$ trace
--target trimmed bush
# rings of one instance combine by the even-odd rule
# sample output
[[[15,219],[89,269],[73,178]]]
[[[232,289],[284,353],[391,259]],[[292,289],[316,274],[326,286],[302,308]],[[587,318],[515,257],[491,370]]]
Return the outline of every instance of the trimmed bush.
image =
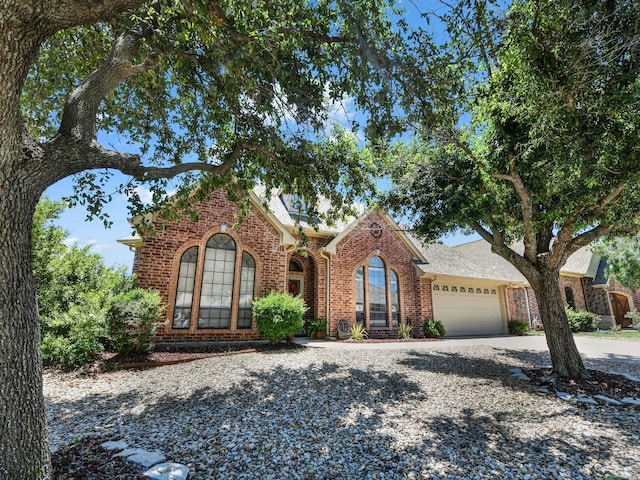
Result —
[[[441,321],[432,319],[427,319],[424,324],[423,330],[424,332],[424,336],[428,338],[441,338],[445,336],[446,332],[445,328]]]
[[[257,299],[253,301],[253,315],[256,320],[256,325],[260,335],[274,343],[284,340],[288,335],[293,334],[303,326],[303,316],[307,309],[304,300],[298,296],[295,297],[285,293],[277,292],[271,292],[265,296]]]
[[[508,330],[510,335],[522,336],[526,334],[531,330],[527,322],[520,320],[515,319],[508,322]]]
[[[87,311],[86,305],[72,305],[67,312],[50,316],[42,335],[41,348],[44,365],[57,367],[67,370],[78,368],[93,362],[104,349],[104,343],[106,335],[104,311],[97,309]]]
[[[576,311],[572,309],[566,309],[566,313],[570,328],[573,333],[582,332],[592,332],[596,330],[599,324],[600,320],[599,316],[587,311],[581,310]]]
[[[625,314],[625,318],[628,318],[632,320],[632,324],[631,327],[636,330],[640,332],[640,312],[637,310],[634,310],[630,311]]]
[[[128,292],[119,294],[111,301],[106,314],[107,330],[112,347],[116,353],[123,355],[139,354],[149,351],[153,346],[150,341],[157,328],[160,324],[159,319],[164,307],[158,292],[136,288]]]

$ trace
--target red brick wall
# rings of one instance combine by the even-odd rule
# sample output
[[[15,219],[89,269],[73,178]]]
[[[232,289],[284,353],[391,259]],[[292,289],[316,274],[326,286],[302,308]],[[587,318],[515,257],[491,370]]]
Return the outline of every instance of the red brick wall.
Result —
[[[351,324],[355,323],[356,316],[355,307],[355,275],[358,268],[367,265],[371,257],[375,255],[377,250],[387,269],[392,268],[397,275],[399,284],[400,318],[402,323],[409,317],[415,325],[413,332],[415,336],[422,333],[422,328],[418,329],[416,324],[418,319],[432,314],[431,303],[430,282],[422,282],[417,278],[415,267],[412,261],[414,256],[389,223],[381,216],[373,213],[364,219],[346,236],[339,243],[336,249],[337,253],[331,257],[331,288],[330,335],[337,335],[337,324],[339,319],[344,318]],[[397,336],[397,328],[372,329],[365,323],[365,327],[371,336]],[[374,224],[381,225],[381,230],[371,230]]]
[[[231,328],[198,330],[196,318],[206,241],[213,235],[221,231],[220,224],[227,224],[226,233],[237,243],[236,264],[240,263],[243,250],[250,253],[256,261],[256,279],[254,293],[256,297],[272,290],[287,291],[289,259],[293,258],[302,265],[304,273],[304,298],[310,309],[306,317],[327,318],[326,297],[327,256],[322,250],[331,239],[321,236],[310,236],[302,250],[290,246],[288,250],[279,245],[279,233],[259,210],[255,208],[236,230],[230,227],[236,222],[237,206],[226,200],[223,192],[214,192],[209,200],[195,207],[201,221],[196,222],[186,218],[157,225],[157,235],[146,237],[143,245],[135,252],[134,269],[141,287],[158,289],[167,307],[165,316],[166,324],[157,333],[154,340],[165,342],[233,340],[259,338],[255,327],[250,330],[236,329],[237,301],[233,302]],[[413,261],[414,255],[382,215],[371,214],[357,225],[337,246],[337,254],[330,257],[331,279],[330,318],[330,335],[337,335],[338,319],[345,318],[351,323],[355,322],[355,274],[358,267],[366,265],[377,250],[387,269],[392,269],[398,276],[399,288],[400,322],[410,320],[414,326],[413,336],[421,336],[424,319],[433,317],[430,280],[418,278]],[[186,330],[172,329],[173,308],[181,255],[192,246],[199,247],[199,257],[194,290],[194,305],[190,328]],[[366,325],[371,336],[397,337],[397,327],[377,328],[373,330]],[[234,291],[237,297],[240,268],[236,268]],[[383,227],[375,233],[371,228],[374,223]]]
[[[607,288],[592,288],[593,279],[560,275],[560,282],[563,298],[566,304],[565,287],[570,287],[573,292],[576,309],[589,311],[604,317],[612,316],[608,299],[608,292],[614,292],[626,294],[630,297],[630,308],[640,308],[640,291],[622,287],[619,283],[612,279]],[[510,318],[528,321],[524,289],[509,288],[507,292],[508,305]],[[532,288],[527,288],[532,319],[540,318],[537,302]]]
[[[529,314],[533,324],[540,321],[540,317],[537,299],[535,293],[531,287],[526,287],[526,294],[524,288],[507,288],[507,304],[509,311],[509,318],[521,320],[529,323]],[[560,275],[560,286],[562,298],[566,306],[567,302],[565,287],[569,287],[572,289],[575,305],[578,310],[583,310],[587,309],[587,304],[585,301],[585,292],[582,283],[582,279],[579,277]],[[529,304],[529,310],[527,310],[527,297]]]
[[[172,330],[171,325],[180,258],[185,249],[194,246],[199,246],[199,259],[196,279],[201,278],[205,244],[213,234],[220,232],[220,224],[227,224],[226,233],[236,241],[236,265],[238,266],[243,251],[250,253],[256,262],[256,273],[254,295],[259,296],[270,290],[277,290],[281,291],[285,289],[288,264],[287,254],[279,244],[279,233],[260,212],[253,208],[248,216],[237,229],[230,228],[237,220],[237,205],[227,201],[223,192],[213,192],[209,200],[195,207],[201,221],[192,221],[186,217],[180,220],[168,222],[163,226],[158,224],[156,236],[147,236],[142,246],[136,252],[133,271],[137,276],[137,281],[140,287],[158,289],[167,306],[165,318],[167,322],[165,326],[157,332],[155,341],[201,341],[257,338],[255,327],[250,330],[236,329],[237,301],[233,302],[231,329],[216,329],[198,330],[196,315],[200,286],[197,280],[194,293],[194,314],[189,330]],[[236,277],[234,281],[234,291],[237,297],[240,269],[236,267]]]

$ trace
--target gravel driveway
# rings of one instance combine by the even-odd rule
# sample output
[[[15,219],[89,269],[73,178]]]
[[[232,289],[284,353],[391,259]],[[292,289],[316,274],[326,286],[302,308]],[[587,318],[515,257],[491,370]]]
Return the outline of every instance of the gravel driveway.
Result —
[[[548,364],[548,357],[543,353],[513,351],[487,346],[442,347],[431,349],[378,350],[309,348],[297,351],[229,355],[143,371],[125,371],[88,378],[46,373],[45,392],[52,447],[71,443],[74,435],[101,435],[113,440],[123,439],[132,446],[161,451],[171,460],[190,466],[190,479],[401,479],[405,478],[480,479],[571,479],[640,478],[640,411],[609,406],[585,407],[534,393],[533,386],[509,376],[509,368]],[[587,367],[640,375],[640,365],[588,359]]]

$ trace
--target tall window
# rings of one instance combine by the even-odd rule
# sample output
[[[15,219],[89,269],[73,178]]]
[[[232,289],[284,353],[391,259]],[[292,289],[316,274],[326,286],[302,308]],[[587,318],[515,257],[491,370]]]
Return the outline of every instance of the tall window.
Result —
[[[205,254],[198,324],[198,328],[230,328],[233,292],[233,286],[235,270],[236,244],[230,236],[223,234],[216,234],[207,242]]]
[[[368,276],[369,298],[370,327],[383,327],[387,325],[387,309],[386,286],[386,274],[384,264],[380,257],[375,256],[369,261]]]
[[[256,265],[254,258],[249,254],[243,251],[242,258],[242,263],[240,283],[238,319],[237,325],[239,329],[250,329],[252,324],[252,303],[254,291]]]
[[[390,293],[391,313],[392,326],[398,326],[400,317],[399,290],[398,279],[397,275],[393,270],[389,270],[390,289]]]
[[[232,327],[232,313],[237,310],[237,322],[233,325],[239,329],[250,329],[252,325],[252,302],[254,293],[256,276],[256,261],[248,252],[239,253],[234,239],[227,234],[215,234],[208,241],[203,255],[199,255],[199,247],[192,247],[185,251],[180,260],[172,324],[172,329],[189,329],[192,325],[191,319],[193,310],[197,310],[197,329],[228,329]],[[194,293],[200,285],[200,297],[196,299]],[[235,279],[239,279],[239,285],[234,285]],[[195,274],[202,270],[202,277]]]
[[[193,295],[198,257],[198,247],[191,247],[183,253],[180,263],[177,288],[176,293],[173,323],[173,329],[189,329],[193,302]]]
[[[381,258],[374,255],[366,266],[361,266],[356,272],[355,280],[356,306],[356,323],[364,324],[368,312],[369,319],[368,327],[377,327],[398,326],[400,318],[400,300],[398,275],[392,270],[387,268]]]
[[[356,322],[360,324],[364,324],[365,316],[365,296],[364,273],[364,267],[360,267],[357,271],[355,280],[356,294]]]

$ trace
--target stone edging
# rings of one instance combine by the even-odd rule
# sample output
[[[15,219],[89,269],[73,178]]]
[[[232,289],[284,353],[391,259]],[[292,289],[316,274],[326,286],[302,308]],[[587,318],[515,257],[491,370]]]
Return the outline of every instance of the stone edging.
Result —
[[[125,457],[127,461],[130,461],[149,469],[141,474],[153,480],[186,480],[190,470],[184,465],[171,462],[166,462],[166,456],[157,450],[152,452],[144,449],[136,448],[129,448],[127,444],[123,441],[108,441],[101,444],[100,446],[108,450],[117,451],[112,457]]]
[[[560,399],[566,401],[574,401],[578,403],[589,405],[605,405],[621,407],[633,407],[640,408],[640,399],[631,397],[626,397],[619,400],[601,395],[596,395],[592,397],[588,395],[579,394],[575,395],[564,392],[555,392],[555,396]],[[512,377],[525,381],[531,381],[531,378],[525,374],[521,368],[513,368],[509,370]],[[538,394],[554,395],[554,392],[545,387],[540,387],[535,390]],[[622,376],[633,381],[640,382],[640,379],[627,374],[615,372],[606,372],[613,374]],[[539,367],[543,369],[548,367]]]

